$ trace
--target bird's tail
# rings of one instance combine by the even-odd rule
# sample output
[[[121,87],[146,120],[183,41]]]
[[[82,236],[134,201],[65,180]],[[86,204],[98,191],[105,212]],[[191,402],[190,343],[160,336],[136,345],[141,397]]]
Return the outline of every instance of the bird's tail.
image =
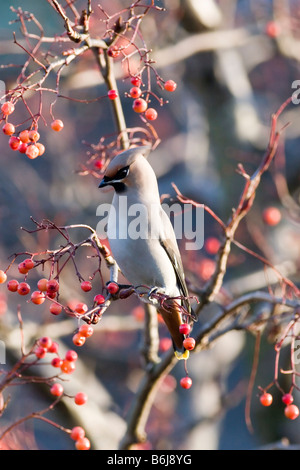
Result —
[[[182,307],[178,304],[176,300],[168,299],[169,300],[163,304],[165,305],[161,307],[157,310],[161,315],[168,329],[172,339],[174,350],[175,356],[179,359],[188,359],[189,355],[189,351],[184,348],[183,343],[185,337],[179,330],[180,325],[183,323],[182,318]]]

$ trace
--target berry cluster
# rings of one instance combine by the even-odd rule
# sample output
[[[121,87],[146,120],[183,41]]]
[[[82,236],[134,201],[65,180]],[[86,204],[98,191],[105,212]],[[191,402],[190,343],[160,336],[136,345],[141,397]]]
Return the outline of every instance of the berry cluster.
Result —
[[[179,327],[179,332],[185,336],[185,338],[183,341],[183,347],[188,351],[192,351],[195,347],[196,343],[195,339],[189,336],[189,335],[191,331],[191,327],[189,323],[182,323]],[[192,380],[187,374],[185,377],[181,378],[180,383],[181,387],[185,389],[187,389],[191,388],[192,384]]]
[[[299,415],[299,408],[295,405],[293,403],[294,399],[291,393],[287,393],[282,396],[282,402],[286,405],[284,411],[285,417],[291,420],[295,420]],[[268,407],[273,403],[273,395],[265,391],[260,395],[260,402],[263,406]]]
[[[38,142],[40,138],[40,135],[37,129],[26,129],[21,131],[17,133],[14,125],[10,122],[8,122],[8,116],[14,112],[15,108],[14,104],[9,100],[2,105],[1,109],[3,116],[6,122],[2,129],[5,135],[9,136],[9,145],[12,150],[17,151],[21,153],[26,155],[30,159],[35,159],[45,153],[45,147],[42,143]],[[57,118],[51,123],[51,127],[54,131],[58,132],[62,130],[64,126],[63,122]]]

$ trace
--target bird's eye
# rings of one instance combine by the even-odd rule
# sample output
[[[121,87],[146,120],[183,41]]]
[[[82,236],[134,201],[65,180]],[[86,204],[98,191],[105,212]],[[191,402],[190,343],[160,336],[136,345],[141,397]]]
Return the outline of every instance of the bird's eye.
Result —
[[[128,175],[129,171],[129,166],[128,166],[126,167],[125,167],[119,170],[116,175],[115,179],[117,180],[121,180],[125,178]]]

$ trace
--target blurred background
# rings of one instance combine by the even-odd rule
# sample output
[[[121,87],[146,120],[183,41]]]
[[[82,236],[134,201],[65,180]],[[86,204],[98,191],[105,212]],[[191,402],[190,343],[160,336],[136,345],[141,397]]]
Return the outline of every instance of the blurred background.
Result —
[[[153,125],[161,141],[149,160],[158,176],[161,193],[176,197],[171,182],[175,183],[182,194],[212,208],[221,219],[227,221],[245,183],[235,169],[240,162],[250,174],[256,169],[268,144],[271,116],[294,91],[293,82],[300,79],[300,0],[223,0],[164,0],[155,3],[166,8],[165,12],[152,11],[143,20],[142,33],[158,73],[165,80],[171,79],[177,82],[176,92],[168,94],[157,87],[154,72],[151,76],[153,92],[168,101],[162,108],[152,99],[159,115]],[[272,409],[262,408],[257,397],[257,385],[265,386],[273,380],[275,355],[272,342],[276,333],[268,331],[263,336],[251,405],[252,433],[245,423],[245,401],[253,360],[255,338],[250,332],[232,331],[223,336],[210,349],[191,356],[188,367],[194,386],[188,391],[180,389],[179,380],[185,373],[180,362],[163,382],[155,400],[147,426],[148,440],[144,448],[163,449],[253,449],[286,439],[292,444],[300,444],[299,420],[289,421],[284,418],[280,394],[275,391]],[[60,225],[83,223],[95,228],[98,222],[96,210],[100,203],[110,200],[112,194],[98,191],[98,179],[94,174],[79,175],[101,137],[115,132],[109,101],[105,99],[87,104],[60,98],[53,108],[54,117],[64,120],[64,130],[58,135],[49,130],[49,106],[55,100],[52,93],[43,93],[43,115],[48,126],[39,120],[39,132],[47,150],[42,157],[31,160],[9,148],[7,136],[0,134],[1,156],[0,187],[0,253],[1,269],[7,268],[10,254],[57,248],[62,240],[52,232],[26,233],[20,227],[35,228],[29,217],[39,221],[46,218]],[[84,407],[73,406],[70,400],[64,400],[50,416],[64,426],[83,425],[95,449],[117,449],[126,428],[126,414],[144,372],[139,350],[143,333],[143,309],[136,298],[113,303],[96,328],[93,335],[80,351],[77,369],[64,385],[71,395],[83,389],[90,398]],[[262,179],[253,208],[238,230],[237,239],[275,264],[282,274],[299,283],[299,249],[300,115],[298,105],[291,104],[279,119],[279,127],[290,123],[282,134],[276,159],[268,173]],[[223,290],[234,298],[255,290],[267,290],[270,283],[274,292],[281,297],[282,289],[258,260],[233,246]],[[35,306],[24,301],[21,306],[26,342],[48,334],[64,349],[73,348],[72,337],[77,322],[64,316],[54,317],[49,314],[49,305]],[[92,55],[88,53],[63,70],[59,93],[80,100],[92,100],[107,93]],[[27,57],[23,49],[13,42],[13,31],[24,46],[19,23],[9,23],[17,17],[6,2],[2,2],[0,24],[0,79],[11,89]],[[16,429],[6,441],[7,448],[73,449],[74,443],[62,432],[42,422],[31,421]],[[20,335],[16,312],[20,300],[2,285],[0,289],[1,302],[0,339],[6,343],[6,368],[13,364],[20,353]],[[31,411],[47,406],[51,399],[47,386],[33,384],[14,388],[11,394],[11,403],[1,419],[1,428]],[[205,246],[198,253],[182,252],[187,278],[201,288],[210,277],[214,266],[214,251]],[[13,6],[33,13],[43,27],[46,38],[63,32],[63,22],[47,1],[16,0]],[[70,262],[63,271],[61,292],[65,302],[88,301],[101,291],[101,282],[88,294],[82,292]],[[132,101],[126,95],[131,85],[117,60],[118,85],[128,127],[143,125],[138,115],[132,112]],[[220,238],[222,232],[216,221],[205,214],[204,239]],[[270,206],[281,209],[281,221],[275,226],[270,226],[263,220],[263,211]],[[85,277],[91,273],[90,252],[82,250],[78,256],[78,262]],[[124,1],[106,0],[100,4],[110,14],[124,9]],[[95,3],[96,14],[92,26],[93,34],[101,36],[104,26]],[[26,110],[18,106],[10,121],[17,123],[26,118]],[[45,45],[49,55],[59,53],[65,45]],[[203,313],[203,321],[216,313],[216,305],[210,305]],[[289,368],[289,348],[282,356],[282,367]],[[46,274],[41,271],[28,278],[31,285]],[[53,370],[45,365],[36,374],[53,375]],[[9,278],[23,278],[14,266],[9,272]],[[40,98],[32,95],[31,106],[37,112]],[[72,240],[80,240],[87,235],[75,230]],[[162,323],[159,334],[162,340],[169,336]],[[46,84],[55,89],[55,73]],[[80,0],[76,5],[79,11],[87,5]],[[34,24],[31,31],[40,34]],[[108,273],[103,269],[104,281]]]

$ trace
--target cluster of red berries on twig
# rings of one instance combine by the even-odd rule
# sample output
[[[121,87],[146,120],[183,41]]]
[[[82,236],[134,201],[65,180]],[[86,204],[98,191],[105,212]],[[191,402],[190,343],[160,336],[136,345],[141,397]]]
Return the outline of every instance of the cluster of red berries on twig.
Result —
[[[285,417],[291,420],[295,420],[299,415],[299,407],[294,404],[293,403],[294,399],[291,393],[287,393],[282,395],[282,402],[286,405],[284,411],[284,413]],[[267,407],[271,406],[273,402],[273,398],[272,394],[265,391],[264,390],[260,396],[260,402],[263,406]]]
[[[191,325],[188,323],[182,323],[179,327],[179,332],[185,336],[185,338],[183,341],[183,347],[188,351],[192,351],[195,347],[196,343],[195,339],[189,336],[189,335],[191,331]],[[186,376],[181,378],[180,382],[180,386],[185,389],[187,389],[191,388],[192,384],[192,379],[186,373]]]
[[[45,153],[45,145],[39,142],[40,135],[36,128],[34,129],[25,129],[19,132],[16,131],[15,125],[8,121],[8,116],[12,114],[15,110],[15,106],[12,101],[7,101],[2,105],[1,109],[3,116],[3,120],[7,121],[2,128],[3,133],[9,137],[9,146],[12,150],[17,151],[21,153],[26,155],[30,159],[35,159]],[[54,131],[58,132],[62,130],[64,126],[63,121],[56,119],[51,123],[51,127]]]

